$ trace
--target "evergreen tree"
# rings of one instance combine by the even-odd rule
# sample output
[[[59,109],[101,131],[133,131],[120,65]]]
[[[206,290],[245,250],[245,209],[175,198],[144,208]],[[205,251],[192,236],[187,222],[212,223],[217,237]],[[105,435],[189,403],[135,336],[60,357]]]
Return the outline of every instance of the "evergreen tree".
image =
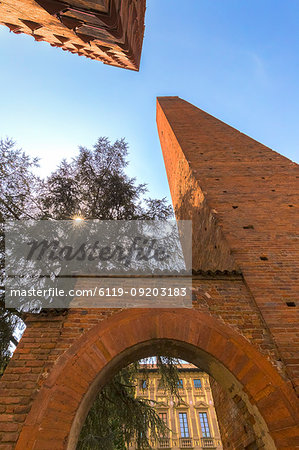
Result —
[[[172,207],[166,203],[166,199],[154,199],[143,197],[147,190],[145,184],[136,184],[136,179],[128,177],[125,171],[128,164],[128,145],[123,139],[111,144],[107,138],[99,138],[92,150],[80,146],[78,155],[69,162],[63,160],[56,171],[44,181],[40,198],[41,218],[68,219],[78,216],[88,219],[115,220],[139,220],[144,219],[151,220],[156,219],[163,220],[172,216]]]
[[[80,434],[77,450],[95,450],[99,449],[112,450],[126,450],[131,441],[139,449],[151,449],[151,443],[161,437],[165,437],[170,431],[155,409],[157,402],[136,396],[137,378],[138,371],[142,366],[142,375],[145,380],[149,372],[146,365],[136,362],[121,370],[98,394],[88,414]],[[179,360],[159,355],[151,359],[155,364],[161,377],[160,382],[164,387],[166,393],[177,399],[180,397],[178,386],[179,382]]]
[[[16,220],[33,218],[36,214],[38,208],[36,204],[35,194],[40,180],[34,175],[33,170],[38,164],[38,160],[30,157],[21,150],[16,148],[15,144],[11,139],[1,140],[0,141],[0,375],[2,374],[9,359],[12,346],[17,345],[20,334],[23,328],[22,315],[21,311],[14,309],[7,310],[5,307],[4,284],[5,280],[5,262],[4,253],[5,249],[4,232],[4,222],[12,219]]]

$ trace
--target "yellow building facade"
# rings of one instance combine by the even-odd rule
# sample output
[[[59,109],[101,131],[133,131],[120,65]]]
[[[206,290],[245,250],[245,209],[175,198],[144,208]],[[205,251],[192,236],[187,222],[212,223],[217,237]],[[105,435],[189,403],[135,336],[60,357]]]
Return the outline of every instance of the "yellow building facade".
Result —
[[[155,365],[147,365],[146,372],[141,369],[137,381],[137,396],[149,399],[158,402],[156,406],[157,411],[170,430],[167,437],[162,437],[156,441],[151,442],[151,447],[158,449],[184,449],[188,448],[197,449],[208,449],[222,450],[222,444],[210,385],[209,376],[192,364],[181,364],[179,371],[179,383],[180,399],[173,398],[165,391],[161,382],[161,378]],[[128,448],[131,450],[135,449],[134,443]]]

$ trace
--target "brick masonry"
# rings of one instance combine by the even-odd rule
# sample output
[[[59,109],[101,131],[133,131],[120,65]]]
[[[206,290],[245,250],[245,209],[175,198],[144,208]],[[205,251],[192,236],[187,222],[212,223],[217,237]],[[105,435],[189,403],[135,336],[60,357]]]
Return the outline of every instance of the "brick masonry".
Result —
[[[5,25],[14,33],[18,34],[23,33],[30,35],[37,41],[47,41],[54,47],[111,65],[132,70],[139,70],[144,31],[145,0],[99,0],[95,2],[91,0],[73,0],[69,2],[57,0],[2,0],[0,6],[0,24]]]
[[[223,445],[223,450],[253,450],[261,448],[262,444],[257,438],[253,428],[254,417],[249,414],[245,404],[238,394],[233,397],[235,398],[230,398],[221,386],[213,379],[211,379],[211,386],[214,402],[217,406],[217,413],[221,420],[219,424]]]
[[[163,98],[158,101],[158,127],[175,210],[178,218],[193,218],[193,309],[141,309],[125,310],[73,309],[28,316],[26,331],[1,381],[0,402],[0,449],[19,450],[75,449],[78,434],[96,392],[119,368],[137,358],[148,356],[156,352],[166,352],[197,364],[215,379],[215,401],[224,444],[237,449],[253,444],[255,448],[293,450],[299,446],[297,385],[298,307],[287,306],[286,302],[296,302],[295,217],[298,209],[293,196],[298,172],[294,164],[178,98]],[[235,415],[240,417],[243,429],[227,419]],[[228,409],[226,417],[223,409],[224,398]]]
[[[177,218],[193,219],[193,267],[198,270],[241,270],[245,285],[252,296],[266,327],[269,331],[278,350],[281,361],[298,393],[299,382],[298,334],[299,304],[299,247],[298,232],[299,216],[298,212],[299,174],[298,165],[213,117],[177,97],[158,98],[157,123],[173,202]]]
[[[240,297],[234,297],[235,302],[227,301],[222,306],[221,316],[234,327],[238,327],[264,353],[268,351],[273,364],[290,380],[297,394],[299,393],[298,324],[298,258],[299,254],[298,235],[299,216],[298,212],[299,174],[298,165],[190,104],[177,97],[157,98],[157,123],[173,202],[177,218],[193,220],[193,267],[197,270],[236,270],[243,275],[243,287],[251,298],[251,306],[255,312],[253,316],[244,302],[244,294]],[[215,395],[218,406],[222,431],[228,437],[224,447],[245,448],[246,433],[241,435],[241,425],[233,420],[237,408],[232,402],[226,415],[223,403],[226,393],[215,385]],[[215,291],[205,300],[214,305]],[[219,301],[214,308],[214,314],[219,314]],[[251,437],[248,430],[247,445]],[[252,319],[251,334],[248,328]]]

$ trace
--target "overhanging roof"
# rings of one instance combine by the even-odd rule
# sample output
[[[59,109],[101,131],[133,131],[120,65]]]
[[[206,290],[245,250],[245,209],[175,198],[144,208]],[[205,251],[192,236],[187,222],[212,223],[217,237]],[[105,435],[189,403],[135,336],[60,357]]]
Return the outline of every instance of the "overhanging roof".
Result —
[[[140,61],[144,31],[145,0],[70,0],[66,1],[54,0],[3,0],[0,4],[0,23],[9,27],[11,31],[18,34],[25,33],[33,36],[36,41],[46,41],[55,47],[59,47],[63,50],[97,60],[107,64],[133,70],[138,70]]]

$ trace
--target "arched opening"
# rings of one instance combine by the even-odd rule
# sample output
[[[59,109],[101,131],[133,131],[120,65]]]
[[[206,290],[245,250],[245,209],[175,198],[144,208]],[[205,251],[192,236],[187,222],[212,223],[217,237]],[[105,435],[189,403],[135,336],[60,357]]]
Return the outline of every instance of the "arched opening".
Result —
[[[257,409],[252,406],[247,395],[245,394],[242,386],[228,370],[212,356],[206,352],[191,345],[180,341],[167,339],[153,339],[130,348],[130,351],[124,351],[107,366],[108,375],[105,369],[101,372],[95,380],[89,391],[80,405],[73,423],[67,448],[69,450],[75,450],[81,428],[97,394],[110,378],[121,369],[128,364],[137,360],[151,356],[154,350],[158,355],[165,355],[180,359],[182,358],[200,368],[205,372],[228,394],[230,398],[239,398],[243,405],[246,403],[246,415],[249,416],[255,437],[255,443],[259,446],[251,448],[266,448],[270,450],[276,448],[272,439],[269,434],[267,426]],[[237,406],[239,419],[244,412],[244,405],[242,412]]]
[[[81,430],[76,450],[96,450],[100,449],[111,450],[124,450],[177,448],[193,448],[197,450],[204,448],[210,448],[216,450],[223,450],[213,395],[214,382],[203,369],[181,359],[162,355],[158,353],[149,358],[135,361],[121,369],[98,393],[91,407]],[[229,433],[230,437],[234,434],[234,441],[238,442],[240,429],[245,447],[255,441],[255,436],[249,423],[245,423],[247,432],[243,433],[243,421],[236,431]],[[226,399],[226,409],[229,409]]]
[[[85,418],[97,393],[117,371],[134,360],[150,356],[155,352],[185,359],[200,367],[218,382],[231,396],[238,395],[246,406],[249,413],[254,419],[254,429],[258,441],[268,449],[288,448],[288,437],[296,433],[296,416],[295,401],[291,390],[275,369],[252,345],[236,332],[208,314],[197,311],[181,309],[171,310],[136,310],[118,312],[92,329],[78,340],[58,361],[39,393],[28,416],[16,447],[18,449],[28,448],[43,449],[50,448],[71,450],[76,448],[77,440]]]

